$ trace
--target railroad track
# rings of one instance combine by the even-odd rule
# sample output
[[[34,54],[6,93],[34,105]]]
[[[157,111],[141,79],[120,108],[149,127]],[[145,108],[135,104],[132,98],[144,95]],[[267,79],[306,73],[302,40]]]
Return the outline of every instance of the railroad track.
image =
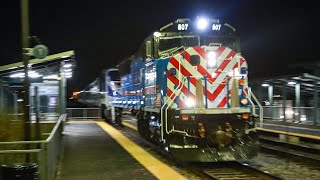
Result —
[[[298,158],[302,158],[302,159],[316,162],[320,163],[320,148],[319,144],[301,142],[299,143],[294,143],[286,141],[282,141],[275,137],[264,136],[260,136],[259,138],[261,151],[268,153],[277,154],[281,155],[294,157]]]
[[[282,179],[267,172],[262,171],[247,164],[238,162],[228,162],[206,163],[186,163],[178,162],[165,151],[159,148],[153,144],[147,142],[148,146],[157,151],[162,156],[171,161],[189,170],[203,179],[222,179],[227,180],[242,179],[249,180],[253,179],[258,180],[267,180]],[[123,120],[124,124],[131,129],[136,130],[135,121],[129,120]]]
[[[193,172],[198,175],[203,177],[205,179],[228,180],[274,180],[283,179],[281,178],[273,175],[267,172],[262,171],[247,164],[238,162],[237,161],[233,161],[231,162],[226,162],[208,163],[193,165],[194,167],[190,168],[192,172]]]

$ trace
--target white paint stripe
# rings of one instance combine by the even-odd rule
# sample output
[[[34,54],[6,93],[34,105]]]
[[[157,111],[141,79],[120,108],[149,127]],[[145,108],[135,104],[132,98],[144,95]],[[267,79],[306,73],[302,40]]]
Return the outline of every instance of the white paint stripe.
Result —
[[[223,99],[225,96],[226,98],[226,88],[224,88],[221,92],[217,97],[215,97],[217,98],[212,101],[209,101],[212,103],[212,107],[209,108],[214,108],[218,107],[218,106]]]
[[[235,57],[233,58],[232,58],[230,62],[228,64],[223,70],[224,71],[220,73],[216,80],[215,80],[213,85],[217,86],[215,87],[213,86],[214,87],[209,89],[213,91],[210,92],[213,93],[218,86],[216,85],[219,85],[225,78],[231,70],[235,65],[237,62]],[[208,83],[209,85],[211,84],[209,83]]]

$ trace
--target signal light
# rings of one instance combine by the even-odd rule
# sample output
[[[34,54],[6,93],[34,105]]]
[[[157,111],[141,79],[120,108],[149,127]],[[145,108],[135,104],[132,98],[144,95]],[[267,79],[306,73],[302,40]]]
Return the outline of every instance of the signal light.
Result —
[[[249,119],[249,114],[247,113],[243,113],[245,114],[241,114],[242,119],[247,120]]]
[[[239,79],[238,82],[239,87],[240,86],[244,86],[245,84],[245,80],[243,79]]]
[[[248,104],[248,99],[246,98],[242,98],[240,101],[241,105],[243,106],[247,106]]]
[[[183,121],[187,121],[189,118],[189,116],[187,115],[183,115],[181,116]]]

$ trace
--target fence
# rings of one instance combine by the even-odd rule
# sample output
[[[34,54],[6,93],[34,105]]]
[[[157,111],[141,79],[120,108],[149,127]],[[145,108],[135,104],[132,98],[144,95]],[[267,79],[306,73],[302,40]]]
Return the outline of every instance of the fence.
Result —
[[[101,109],[99,108],[67,108],[66,110],[68,119],[97,119],[101,118]]]
[[[63,122],[66,118],[66,114],[60,116],[49,136],[46,140],[36,141],[27,141],[5,142],[0,142],[0,146],[8,146],[13,148],[9,150],[0,150],[0,156],[9,154],[14,155],[15,159],[5,158],[0,158],[2,164],[20,163],[27,159],[26,158],[28,153],[30,160],[37,163],[39,168],[39,176],[40,180],[51,180],[55,178],[57,168],[57,164],[60,153],[62,141]],[[29,148],[22,149],[22,147],[27,147]]]

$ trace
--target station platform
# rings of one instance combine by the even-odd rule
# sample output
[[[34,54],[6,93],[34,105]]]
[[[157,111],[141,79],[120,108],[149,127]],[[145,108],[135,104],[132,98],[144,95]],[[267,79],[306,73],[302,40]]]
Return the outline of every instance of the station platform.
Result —
[[[90,121],[69,121],[65,123],[63,135],[63,147],[62,157],[58,166],[58,171],[56,180],[84,180],[93,179],[97,180],[114,179],[149,179],[187,179],[173,169],[154,157],[123,135],[120,132],[110,125],[102,121]]]
[[[273,132],[277,133],[281,133],[290,135],[297,136],[314,139],[320,140],[320,126],[318,125],[305,124],[292,122],[286,121],[287,122],[277,120],[273,120],[269,119],[271,120],[263,120],[263,126],[262,128],[258,128],[258,130]]]

